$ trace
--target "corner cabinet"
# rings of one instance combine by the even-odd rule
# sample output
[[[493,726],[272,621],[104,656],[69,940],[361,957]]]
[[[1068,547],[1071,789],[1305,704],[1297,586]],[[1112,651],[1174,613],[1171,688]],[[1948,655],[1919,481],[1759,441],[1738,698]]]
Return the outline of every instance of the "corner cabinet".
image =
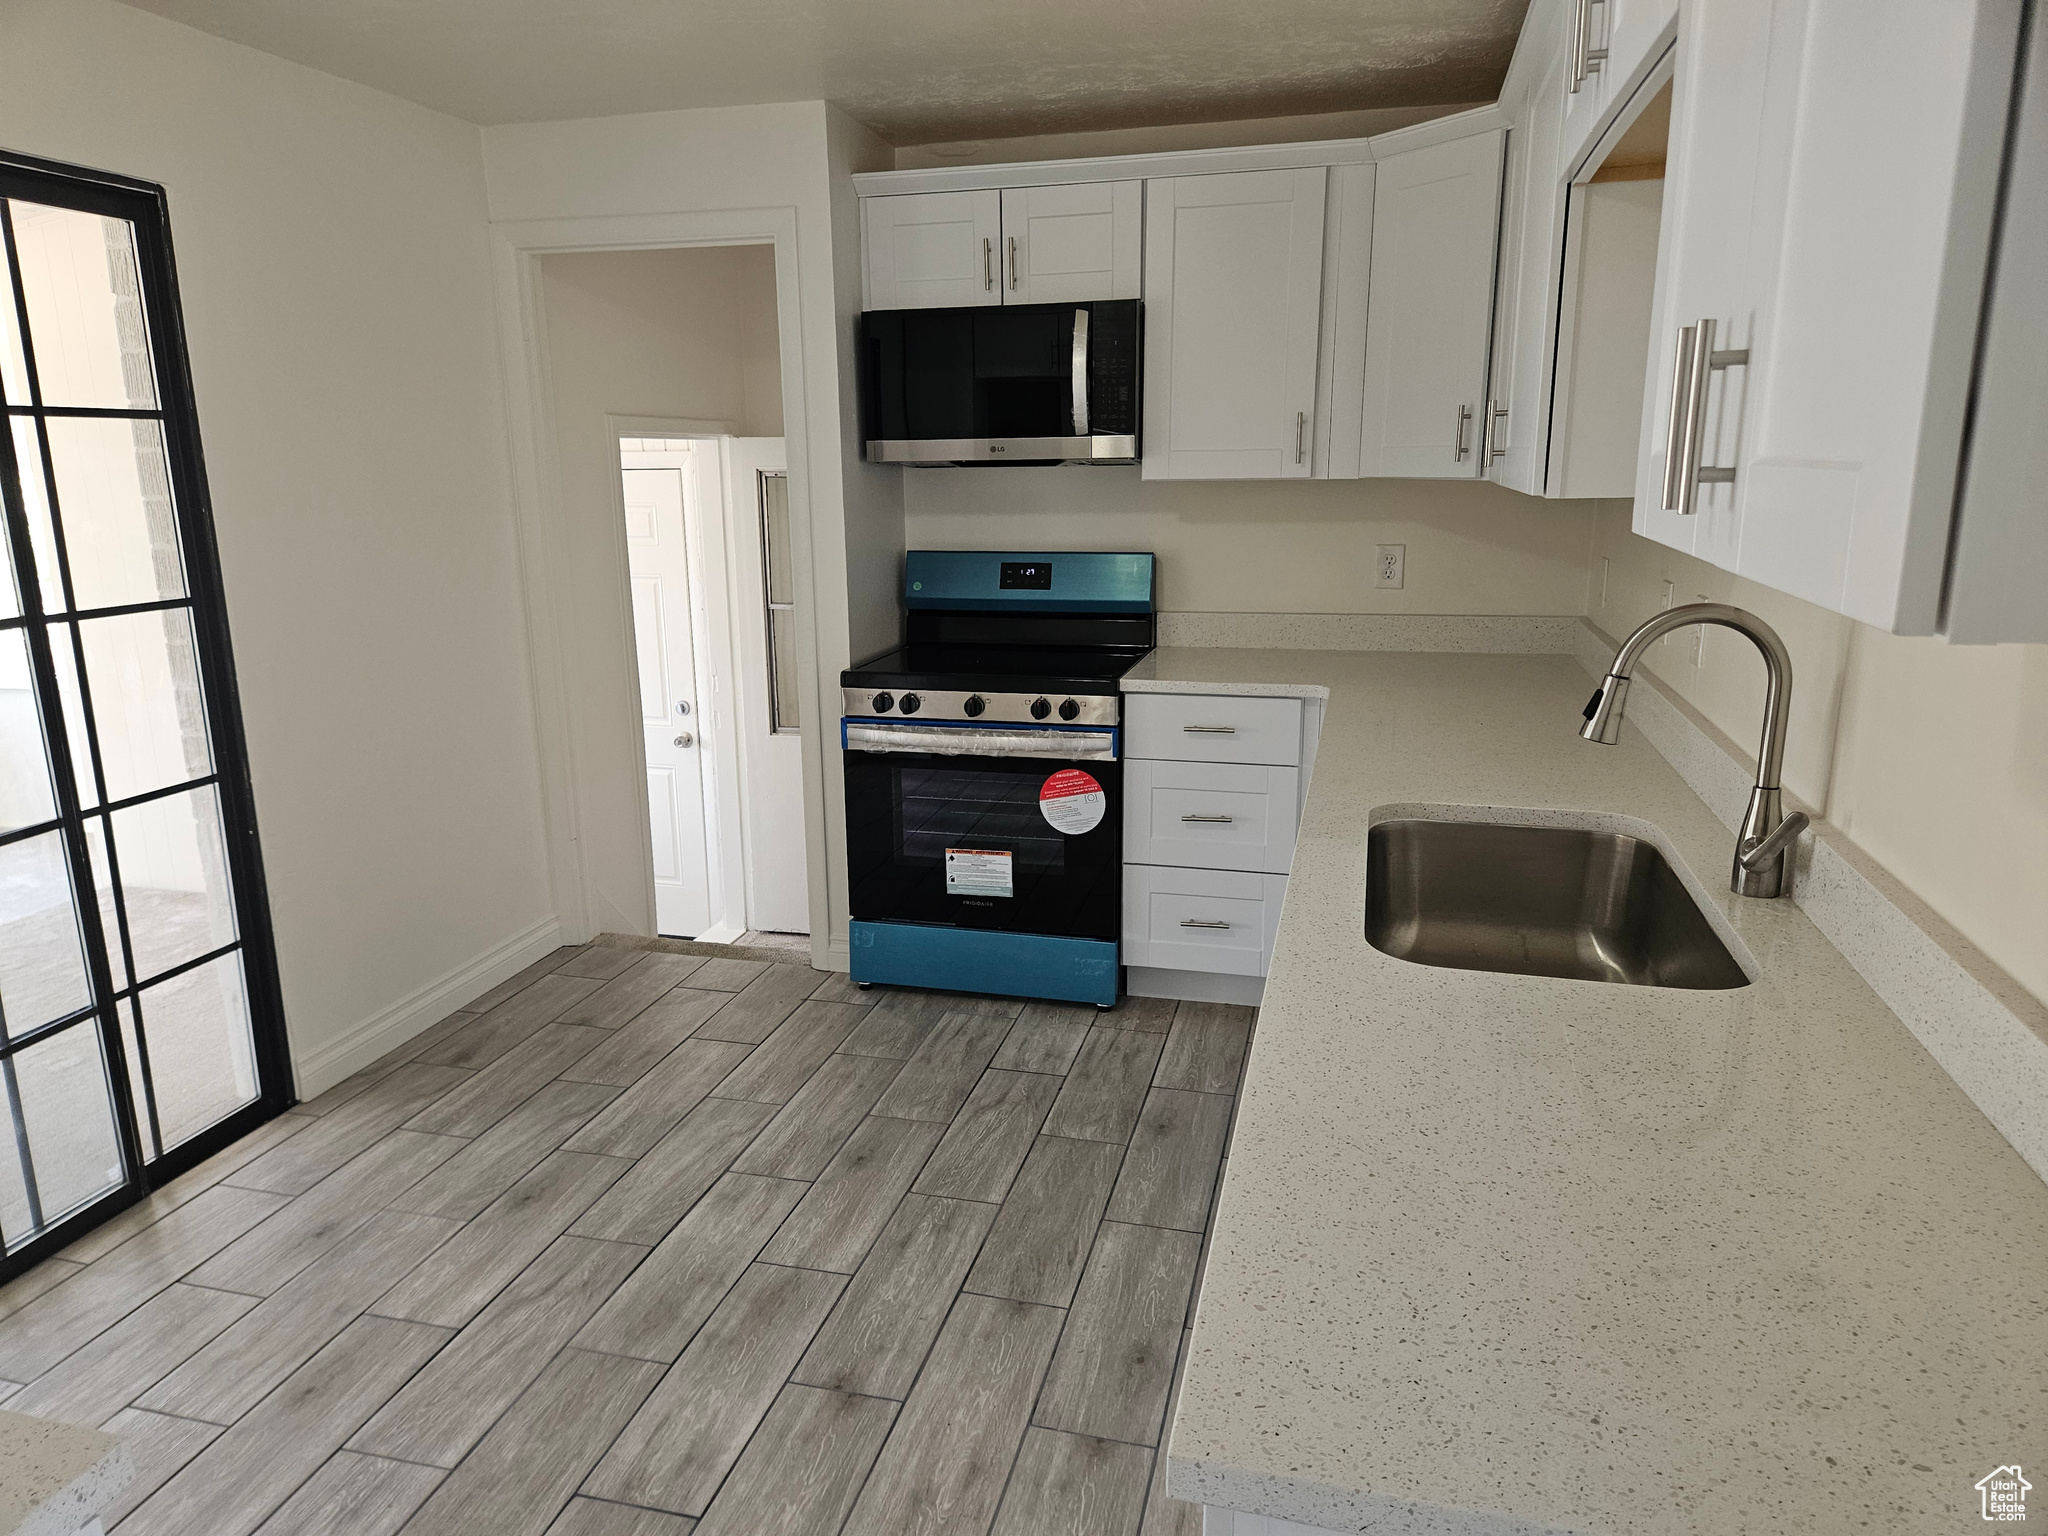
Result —
[[[1328,169],[1319,167],[1163,178],[1148,182],[1145,377],[1142,472],[1145,478],[1302,478],[1311,474]]]

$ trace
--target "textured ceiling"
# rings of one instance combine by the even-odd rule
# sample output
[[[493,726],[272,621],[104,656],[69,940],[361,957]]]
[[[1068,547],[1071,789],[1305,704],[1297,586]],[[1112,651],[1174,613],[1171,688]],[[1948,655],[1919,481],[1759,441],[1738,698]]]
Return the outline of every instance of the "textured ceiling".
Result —
[[[829,99],[896,144],[1485,100],[1496,95],[1528,0],[887,0],[128,0],[137,7],[482,124],[790,100]]]

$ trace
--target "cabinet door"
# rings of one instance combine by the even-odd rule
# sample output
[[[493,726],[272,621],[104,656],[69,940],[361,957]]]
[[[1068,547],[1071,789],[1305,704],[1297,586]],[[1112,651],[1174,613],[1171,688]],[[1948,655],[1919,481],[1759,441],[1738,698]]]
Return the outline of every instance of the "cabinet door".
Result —
[[[1636,478],[1634,531],[1732,571],[1740,540],[1740,482],[1697,483],[1690,514],[1665,509],[1665,470],[1670,447],[1676,364],[1681,330],[1713,321],[1713,350],[1748,349],[1756,335],[1760,306],[1750,265],[1752,224],[1763,133],[1774,0],[1690,0],[1681,14],[1655,292]],[[1694,405],[1702,420],[1701,465],[1729,469],[1737,464],[1751,389],[1751,368],[1733,366],[1708,372]]]
[[[1739,471],[1742,540],[1731,570],[1891,632],[1930,635],[1940,626],[1943,584],[2018,42],[2019,0],[1962,0],[1932,6],[1912,0],[1778,0],[1769,69],[1774,99],[1767,110],[1753,264],[1770,295],[1753,354],[1753,423]]]
[[[1167,177],[1147,183],[1145,390],[1143,474],[1145,478],[1292,478],[1310,475],[1313,445],[1326,168]]]
[[[998,304],[1004,299],[1000,283],[1001,193],[988,190],[874,197],[862,202],[866,266],[867,308],[877,310]]]
[[[1366,475],[1468,479],[1484,472],[1482,439],[1500,199],[1503,135],[1496,131],[1411,151],[1377,163],[1366,342],[1361,472]]]
[[[1005,303],[1083,302],[1141,296],[1142,183],[1135,180],[1007,189],[1001,193],[1003,245],[1002,286]]]
[[[1643,399],[1643,361],[1648,352],[1663,180],[1598,181],[1571,188],[1570,238],[1564,262],[1550,428],[1550,466],[1546,481],[1550,495],[1568,498],[1628,498],[1634,494]]]
[[[1499,484],[1532,495],[1544,495],[1552,360],[1555,352],[1559,262],[1564,236],[1564,169],[1560,157],[1566,59],[1563,22],[1569,19],[1570,5],[1532,6],[1526,26],[1543,29],[1524,44],[1543,49],[1547,61],[1524,100],[1508,105],[1511,113],[1503,213],[1502,269],[1497,283],[1493,378],[1487,418],[1487,475]]]

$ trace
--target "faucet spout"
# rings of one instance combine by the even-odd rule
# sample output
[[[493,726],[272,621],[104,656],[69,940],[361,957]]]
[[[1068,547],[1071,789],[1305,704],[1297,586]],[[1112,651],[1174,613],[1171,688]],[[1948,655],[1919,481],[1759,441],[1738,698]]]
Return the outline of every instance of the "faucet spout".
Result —
[[[1752,640],[1765,660],[1767,681],[1764,722],[1757,757],[1757,777],[1740,831],[1731,876],[1731,889],[1744,896],[1775,897],[1791,891],[1795,839],[1807,820],[1795,812],[1796,826],[1783,815],[1780,779],[1792,684],[1792,665],[1788,650],[1771,625],[1752,613],[1726,604],[1696,603],[1666,609],[1642,625],[1621,644],[1602,684],[1587,705],[1579,735],[1589,741],[1607,745],[1618,744],[1632,672],[1651,643],[1678,628],[1694,624],[1710,624],[1732,629]]]

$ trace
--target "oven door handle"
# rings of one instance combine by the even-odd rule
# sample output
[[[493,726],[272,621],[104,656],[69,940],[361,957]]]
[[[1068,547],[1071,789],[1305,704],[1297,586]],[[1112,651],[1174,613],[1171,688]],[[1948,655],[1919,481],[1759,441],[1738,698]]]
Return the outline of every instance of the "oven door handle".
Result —
[[[882,753],[918,753],[963,756],[1033,758],[1057,761],[1115,761],[1118,755],[1115,730],[1015,729],[854,721],[842,721],[843,745],[847,750]]]

